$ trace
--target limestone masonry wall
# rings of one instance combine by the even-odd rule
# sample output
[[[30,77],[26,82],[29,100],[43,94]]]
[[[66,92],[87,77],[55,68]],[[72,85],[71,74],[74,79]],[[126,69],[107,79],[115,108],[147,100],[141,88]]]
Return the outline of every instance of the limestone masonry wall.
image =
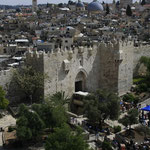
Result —
[[[114,40],[113,43],[106,43],[100,42],[102,43],[94,42],[94,47],[78,47],[67,50],[68,49],[61,49],[59,48],[55,50],[55,52],[51,51],[51,53],[39,53],[35,51],[34,53],[29,52],[27,55],[27,63],[31,64],[48,75],[48,78],[44,82],[44,95],[46,96],[54,93],[58,91],[65,91],[67,95],[71,96],[74,91],[75,93],[75,84],[79,79],[77,79],[79,75],[83,83],[82,88],[83,91],[87,91],[89,92],[94,91],[100,88],[106,88],[111,90],[119,94],[122,94],[130,90],[132,84],[133,66],[133,51],[134,50],[130,51],[133,47],[131,43],[126,43],[118,42]]]
[[[9,86],[9,84],[11,81],[11,80],[13,73],[13,69],[8,69],[10,70],[4,70],[0,71],[0,86],[3,87],[4,90],[8,90]]]
[[[134,47],[133,60],[133,67],[134,75],[136,75],[139,61],[141,57],[141,56],[145,56],[150,57],[150,45],[141,45],[138,47]]]
[[[49,53],[42,52],[38,52],[35,50],[26,52],[26,65],[32,65],[36,70],[41,72],[47,74],[48,78],[45,79],[44,84],[44,90],[43,92],[45,97],[58,91],[65,91],[66,95],[71,96],[73,92],[75,92],[76,87],[75,85],[78,81],[82,81],[82,90],[90,92],[100,89],[106,88],[121,95],[129,91],[132,85],[133,79],[133,72],[135,72],[138,63],[141,56],[146,56],[150,57],[150,45],[135,47],[133,46],[133,42],[127,42],[112,40],[112,42],[106,43],[102,42],[98,43],[99,42],[94,42],[92,47],[77,47],[69,49],[60,49],[60,48],[53,50]],[[0,85],[6,90],[11,80],[12,74],[12,69],[4,71],[0,71]]]

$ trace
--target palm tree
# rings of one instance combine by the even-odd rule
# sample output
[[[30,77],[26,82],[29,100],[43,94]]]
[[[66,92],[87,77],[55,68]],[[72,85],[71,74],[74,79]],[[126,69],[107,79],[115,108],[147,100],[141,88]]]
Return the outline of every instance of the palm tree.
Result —
[[[67,104],[69,104],[70,100],[66,95],[65,97],[65,92],[63,91],[59,92],[58,92],[54,94],[51,96],[50,97],[50,101],[56,106],[60,105],[65,106]]]

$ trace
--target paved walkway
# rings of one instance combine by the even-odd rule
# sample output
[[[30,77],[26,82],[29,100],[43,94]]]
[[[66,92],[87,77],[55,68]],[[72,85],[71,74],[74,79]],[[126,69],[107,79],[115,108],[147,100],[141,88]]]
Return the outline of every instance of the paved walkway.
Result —
[[[3,129],[11,125],[15,125],[16,123],[16,119],[14,118],[10,115],[8,115],[4,116],[4,117],[0,119],[0,129],[2,126]],[[2,145],[3,147],[2,136],[2,132],[0,132],[0,150],[3,150]]]
[[[122,128],[121,132],[124,132],[126,130],[125,126],[124,126],[117,121],[107,120],[104,121],[112,127],[117,126],[119,126],[117,125],[121,126],[121,130]],[[148,99],[142,102],[141,102],[137,104],[141,104],[141,108],[145,107],[146,105],[150,105],[150,98],[148,98]],[[113,139],[115,136],[115,134],[114,134],[107,136],[108,138]],[[122,113],[119,118],[119,119],[122,118],[124,118],[122,117],[128,113],[126,112],[124,113]],[[140,123],[138,124],[132,125],[132,128],[134,128],[140,125]]]
[[[141,108],[145,107],[146,105],[150,105],[150,98],[149,98],[144,101],[137,104],[141,104]]]

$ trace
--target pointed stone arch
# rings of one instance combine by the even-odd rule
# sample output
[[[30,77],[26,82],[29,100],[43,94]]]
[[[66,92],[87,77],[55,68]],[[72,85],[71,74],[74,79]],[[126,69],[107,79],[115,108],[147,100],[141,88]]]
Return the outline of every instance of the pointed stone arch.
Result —
[[[76,76],[75,81],[75,92],[81,91],[85,91],[86,87],[86,82],[87,74],[85,70],[81,69],[80,69]]]

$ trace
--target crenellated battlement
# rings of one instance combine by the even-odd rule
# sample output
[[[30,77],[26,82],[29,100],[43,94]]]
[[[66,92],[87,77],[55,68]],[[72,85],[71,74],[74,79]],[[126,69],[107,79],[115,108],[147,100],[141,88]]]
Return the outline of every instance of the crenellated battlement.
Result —
[[[117,92],[120,94],[127,92],[131,88],[132,84],[133,67],[134,67],[133,63],[134,59],[139,58],[143,53],[142,48],[146,49],[150,46],[144,45],[139,45],[139,47],[134,47],[135,41],[123,40],[112,39],[111,41],[95,41],[87,43],[85,41],[80,44],[85,46],[80,46],[66,47],[56,48],[48,52],[42,51],[38,51],[35,49],[31,50],[26,53],[26,62],[32,65],[39,71],[48,74],[49,79],[45,83],[44,87],[45,91],[44,92],[45,95],[54,93],[57,91],[65,90],[68,95],[75,91],[75,83],[82,79],[83,83],[85,79],[84,72],[86,75],[86,90],[90,91],[94,91],[96,89],[100,88],[104,88],[113,89],[111,90]],[[136,57],[134,58],[135,49],[139,49],[138,55],[139,57],[137,57],[137,54],[135,55]],[[78,72],[82,75],[80,79],[78,79]]]
[[[114,51],[116,52],[125,47],[129,45],[133,45],[133,43],[132,42],[118,41],[115,39],[111,40],[113,41],[107,42],[102,41],[99,43],[98,41],[94,41],[92,46],[82,46],[76,47],[64,48],[60,47],[62,48],[57,48],[50,51],[46,53],[44,52],[46,51],[42,51],[36,52],[38,51],[34,49],[34,51],[29,50],[26,54],[26,58],[36,58],[38,59],[46,57],[66,56],[73,57],[73,55],[79,54],[82,55],[86,53],[87,54],[92,55],[92,52],[99,50],[99,49],[103,51],[107,50],[112,52]]]

